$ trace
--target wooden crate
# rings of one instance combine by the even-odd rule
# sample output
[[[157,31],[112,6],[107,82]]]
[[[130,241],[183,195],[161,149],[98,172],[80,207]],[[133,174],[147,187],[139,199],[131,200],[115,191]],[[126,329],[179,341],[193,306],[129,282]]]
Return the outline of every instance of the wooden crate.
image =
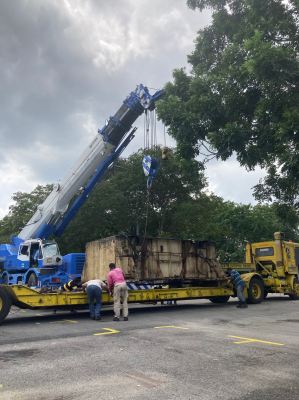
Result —
[[[159,238],[148,238],[144,239],[133,236],[128,237],[122,236],[114,236],[87,243],[86,248],[86,261],[83,272],[83,279],[93,279],[97,278],[105,280],[109,271],[109,263],[113,262],[125,272],[126,279],[134,281],[146,280],[151,281],[172,278],[209,280],[210,279],[220,279],[224,277],[224,273],[216,259],[215,247],[213,243],[206,241],[196,242],[189,240],[183,240]]]

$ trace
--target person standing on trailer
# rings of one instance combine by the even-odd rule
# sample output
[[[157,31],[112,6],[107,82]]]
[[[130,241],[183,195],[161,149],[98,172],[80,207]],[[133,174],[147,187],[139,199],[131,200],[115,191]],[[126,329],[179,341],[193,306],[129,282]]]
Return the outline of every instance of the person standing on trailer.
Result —
[[[107,290],[108,292],[108,288],[106,284],[102,281],[98,279],[93,279],[95,280],[90,280],[82,284],[82,286],[86,291],[88,299],[90,314],[90,318],[96,320],[101,320],[101,316],[102,296],[102,290]]]
[[[109,266],[110,271],[107,277],[108,290],[111,296],[113,292],[114,310],[114,316],[113,321],[119,321],[120,319],[121,307],[123,312],[124,321],[128,321],[128,305],[127,301],[128,297],[128,290],[124,274],[121,268],[116,267],[115,263],[110,263]]]
[[[238,271],[228,268],[227,273],[230,278],[230,279],[236,290],[238,299],[239,299],[239,304],[236,306],[239,308],[247,308],[248,306],[246,302],[245,295],[244,296],[245,283],[242,279],[240,274]]]

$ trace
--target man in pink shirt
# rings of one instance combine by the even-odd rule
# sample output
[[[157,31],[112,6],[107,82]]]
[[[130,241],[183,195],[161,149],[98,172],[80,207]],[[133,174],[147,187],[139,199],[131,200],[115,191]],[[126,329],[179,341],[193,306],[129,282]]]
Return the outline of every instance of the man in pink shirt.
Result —
[[[107,280],[108,288],[111,295],[113,292],[114,308],[114,316],[113,321],[120,321],[121,305],[122,305],[124,321],[128,321],[128,305],[127,301],[128,297],[128,290],[124,275],[124,274],[121,268],[116,268],[115,263],[110,263],[109,266],[110,272],[108,273]]]

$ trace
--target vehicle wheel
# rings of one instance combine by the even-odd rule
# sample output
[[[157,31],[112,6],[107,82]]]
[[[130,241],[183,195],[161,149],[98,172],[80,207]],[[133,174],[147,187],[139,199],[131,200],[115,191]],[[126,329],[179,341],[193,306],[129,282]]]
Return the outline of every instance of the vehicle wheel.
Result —
[[[3,284],[4,284],[8,285],[9,283],[9,278],[7,272],[4,272],[1,277],[2,283]]]
[[[26,284],[30,287],[34,287],[38,285],[38,280],[36,274],[33,272],[29,274],[26,280]]]
[[[1,288],[0,286],[0,323],[4,320],[9,313],[12,303],[11,298],[9,294],[5,288]]]
[[[230,297],[231,296],[220,296],[216,297],[209,298],[209,300],[213,303],[218,304],[222,304],[227,303]]]
[[[261,279],[257,278],[258,277],[253,277],[250,281],[248,291],[248,303],[255,304],[257,304],[263,301],[264,297],[264,285]]]

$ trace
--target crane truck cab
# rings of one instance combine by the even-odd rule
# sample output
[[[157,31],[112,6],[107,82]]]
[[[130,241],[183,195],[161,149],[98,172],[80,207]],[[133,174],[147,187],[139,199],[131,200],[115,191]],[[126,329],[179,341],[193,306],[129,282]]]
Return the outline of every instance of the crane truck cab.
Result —
[[[2,283],[7,284],[26,284],[29,286],[42,286],[48,281],[54,286],[59,285],[64,282],[67,278],[61,269],[63,262],[63,258],[60,253],[57,243],[54,241],[38,239],[31,239],[20,243],[16,252],[11,246],[1,246],[0,252],[7,255],[3,259],[0,270]]]

